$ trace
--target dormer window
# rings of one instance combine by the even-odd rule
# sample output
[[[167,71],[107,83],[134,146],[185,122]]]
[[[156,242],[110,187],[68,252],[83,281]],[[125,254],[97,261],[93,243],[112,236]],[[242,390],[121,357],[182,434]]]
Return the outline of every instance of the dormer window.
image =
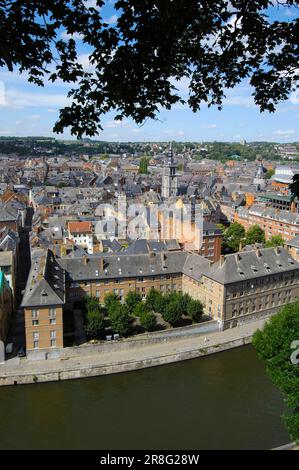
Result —
[[[41,295],[43,297],[47,297],[48,295],[46,291],[44,290],[42,290]]]

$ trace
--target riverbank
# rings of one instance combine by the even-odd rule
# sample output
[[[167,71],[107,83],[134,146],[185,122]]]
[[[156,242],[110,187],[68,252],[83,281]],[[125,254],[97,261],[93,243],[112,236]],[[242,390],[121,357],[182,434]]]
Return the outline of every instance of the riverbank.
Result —
[[[76,348],[76,356],[73,348],[65,348],[62,357],[44,360],[30,361],[24,358],[16,364],[13,359],[0,366],[0,386],[39,383],[84,378],[125,372],[177,362],[217,353],[226,350],[243,346],[251,342],[254,331],[264,326],[265,319],[228,330],[204,334],[197,336],[179,338],[147,345],[143,342],[142,347],[138,342],[125,348],[125,342],[116,344],[113,351],[100,352],[96,346],[87,350],[83,348]]]

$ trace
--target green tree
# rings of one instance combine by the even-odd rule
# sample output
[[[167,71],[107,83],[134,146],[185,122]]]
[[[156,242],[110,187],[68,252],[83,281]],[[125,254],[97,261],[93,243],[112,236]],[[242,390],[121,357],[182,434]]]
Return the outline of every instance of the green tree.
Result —
[[[134,309],[132,311],[132,316],[136,317],[140,317],[144,314],[149,312],[147,305],[143,302],[139,302],[139,303],[135,305]]]
[[[142,301],[141,295],[138,293],[134,291],[129,291],[125,299],[126,304],[128,307],[130,313],[132,313],[132,312],[137,305]]]
[[[104,304],[109,314],[110,309],[113,304],[118,303],[119,299],[117,295],[114,293],[110,293],[106,295],[104,299]]]
[[[148,168],[149,158],[147,157],[143,157],[140,159],[139,168],[139,173],[142,174],[147,174],[149,173]]]
[[[268,249],[268,247],[273,247],[282,246],[284,245],[284,241],[281,235],[275,235],[270,238],[270,239],[266,241],[265,245]]]
[[[239,247],[241,242],[243,242],[245,235],[245,230],[243,226],[239,223],[238,222],[234,222],[225,230],[223,238],[223,243],[224,249],[231,252],[235,252],[239,251]]]
[[[102,311],[98,308],[97,310],[92,310],[88,311],[86,321],[85,329],[86,333],[91,339],[95,339],[98,338],[104,327],[104,316]]]
[[[257,243],[265,243],[265,233],[263,229],[258,225],[256,224],[249,228],[249,229],[246,234],[245,240],[245,244],[248,245],[254,244]]]
[[[29,81],[41,87],[49,78],[52,82],[60,81],[70,84],[70,103],[62,110],[54,129],[61,133],[68,125],[72,134],[79,137],[95,135],[101,128],[103,114],[116,110],[116,119],[132,118],[138,123],[142,123],[148,118],[156,118],[161,106],[169,110],[173,105],[187,103],[194,112],[200,109],[203,102],[221,108],[227,89],[233,88],[246,78],[252,87],[254,100],[261,110],[274,111],[277,103],[286,99],[296,86],[298,64],[297,15],[290,8],[287,19],[283,14],[275,22],[266,12],[267,8],[273,7],[273,0],[258,1],[238,0],[207,1],[195,0],[172,0],[144,2],[133,0],[121,0],[115,3],[117,22],[108,24],[101,12],[105,0],[96,0],[96,8],[83,0],[49,0],[43,3],[32,0],[13,0],[0,3],[1,30],[0,35],[0,66],[12,72],[16,69],[27,73]],[[92,66],[87,71],[80,62],[81,40],[84,44]],[[189,92],[187,100],[173,83],[185,78],[189,84]],[[299,3],[295,0],[287,0],[278,3],[282,9]]]
[[[131,331],[132,327],[132,317],[131,317],[127,306],[122,304],[119,302],[114,302],[110,305],[109,312],[109,316],[114,333],[117,333],[123,336],[128,336]]]
[[[203,306],[201,302],[197,300],[192,299],[188,301],[187,308],[187,315],[193,320],[191,321],[195,323],[199,322],[203,314]]]
[[[152,312],[144,311],[140,316],[140,323],[143,328],[147,331],[151,331],[154,330],[157,324],[157,320],[155,314]]]
[[[95,310],[99,308],[99,301],[96,297],[90,296],[85,296],[83,299],[86,305],[86,311]]]
[[[179,301],[172,301],[168,303],[167,303],[162,313],[163,319],[171,325],[171,326],[175,326],[179,324],[181,320],[182,316],[181,305]]]
[[[299,302],[285,306],[277,315],[271,317],[262,330],[258,330],[253,337],[253,344],[257,352],[259,357],[265,361],[267,371],[275,385],[283,392],[289,412],[284,415],[284,419],[291,438],[299,443],[299,380],[298,367],[299,353],[295,354],[296,342],[298,351],[299,329]]]
[[[158,313],[162,313],[165,303],[164,297],[163,297],[162,293],[155,289],[150,289],[149,293],[147,295],[146,299],[146,303],[145,303],[149,311],[154,311]]]
[[[275,173],[275,170],[274,169],[271,169],[267,170],[265,177],[266,175],[266,179],[270,179]]]

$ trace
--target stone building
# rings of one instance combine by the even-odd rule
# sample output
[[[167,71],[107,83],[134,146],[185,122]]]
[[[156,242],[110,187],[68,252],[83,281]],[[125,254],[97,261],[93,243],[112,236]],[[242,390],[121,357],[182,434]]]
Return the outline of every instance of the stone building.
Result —
[[[53,253],[49,250],[37,249],[32,251],[31,268],[27,282],[24,296],[21,305],[24,309],[25,325],[26,347],[28,350],[37,349],[58,348],[63,347],[63,307],[66,303],[65,272],[57,262]]]
[[[129,291],[139,292],[144,300],[150,289],[154,288],[164,293],[175,291],[181,291],[202,302],[206,313],[220,324],[222,328],[228,328],[268,316],[276,312],[285,304],[296,301],[299,293],[299,263],[293,259],[285,249],[278,247],[241,252],[223,257],[217,262],[212,262],[198,254],[181,251],[151,252],[144,254],[108,253],[76,258],[56,258],[50,250],[33,252],[32,266],[22,305],[25,310],[25,322],[27,350],[63,347],[63,307],[72,308],[74,303],[86,295],[96,297],[100,303],[104,303],[105,296],[110,293],[115,293],[122,302]]]
[[[167,165],[163,168],[162,183],[162,192],[161,194],[163,199],[168,199],[177,195],[178,183],[176,172],[176,166],[173,157],[173,153],[172,146],[170,146]]]
[[[246,231],[253,225],[259,225],[265,232],[266,239],[268,239],[275,235],[281,235],[282,238],[287,241],[299,234],[299,214],[277,209],[270,208],[262,204],[255,204],[249,208],[241,207],[236,210],[234,217],[234,221],[238,222],[243,225]]]
[[[194,269],[194,263],[189,260],[190,266],[184,266],[182,290],[203,302],[205,306],[205,312],[221,322],[223,328],[232,327],[276,313],[283,305],[296,301],[299,294],[299,263],[292,258],[285,249],[278,247],[274,248],[260,249],[232,254],[221,258],[220,262],[209,265],[206,269]]]

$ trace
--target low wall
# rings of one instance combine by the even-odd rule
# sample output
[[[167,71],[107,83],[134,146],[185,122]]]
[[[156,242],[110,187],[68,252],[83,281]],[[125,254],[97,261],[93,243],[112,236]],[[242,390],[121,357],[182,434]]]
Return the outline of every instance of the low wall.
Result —
[[[38,383],[65,380],[84,378],[117,373],[137,370],[150,367],[159,366],[167,364],[196,358],[224,351],[230,349],[240,347],[251,343],[252,335],[246,337],[233,340],[212,346],[169,354],[155,357],[150,357],[138,359],[130,361],[126,361],[109,364],[90,366],[86,367],[70,368],[64,367],[63,370],[52,371],[50,372],[19,374],[10,375],[8,374],[0,377],[0,386]]]
[[[165,342],[196,336],[219,331],[219,323],[213,320],[193,325],[143,334],[127,339],[122,339],[115,341],[102,341],[97,344],[85,344],[80,346],[64,348],[59,350],[29,351],[27,355],[27,359],[32,361],[36,360],[55,359],[69,357],[75,357],[89,355],[96,352],[101,353],[105,353],[116,352],[122,350],[136,348],[140,348]]]

